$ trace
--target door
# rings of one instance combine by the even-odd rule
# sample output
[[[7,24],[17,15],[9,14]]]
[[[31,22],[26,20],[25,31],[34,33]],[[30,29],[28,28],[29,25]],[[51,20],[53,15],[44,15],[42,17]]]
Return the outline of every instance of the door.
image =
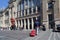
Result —
[[[53,14],[48,14],[49,24],[49,28],[53,28],[55,25],[54,18]]]

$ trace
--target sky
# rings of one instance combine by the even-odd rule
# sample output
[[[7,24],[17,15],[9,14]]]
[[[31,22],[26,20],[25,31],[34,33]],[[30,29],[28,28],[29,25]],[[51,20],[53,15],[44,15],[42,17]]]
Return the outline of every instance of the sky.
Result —
[[[1,8],[5,9],[8,5],[9,0],[0,0],[0,10]]]

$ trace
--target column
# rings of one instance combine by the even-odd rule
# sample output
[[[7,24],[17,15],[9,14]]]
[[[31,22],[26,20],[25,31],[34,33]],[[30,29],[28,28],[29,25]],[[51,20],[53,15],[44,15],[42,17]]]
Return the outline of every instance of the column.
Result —
[[[36,19],[37,20],[38,20],[37,16]]]
[[[59,12],[59,19],[60,19],[60,5],[59,5],[60,4],[60,0],[58,0],[59,1],[59,4],[58,5],[59,5],[58,12]],[[56,0],[57,1],[57,0]]]
[[[34,23],[33,18],[31,18],[32,28],[33,30],[34,28]]]
[[[11,9],[9,9],[9,27],[11,27]]]
[[[11,10],[11,19],[13,17],[12,12],[12,7],[10,8]]]
[[[14,19],[14,7],[12,7],[12,16]]]
[[[56,25],[60,24],[60,0],[55,0],[54,7],[54,17],[55,23],[55,27],[56,29]]]
[[[30,29],[30,25],[29,18],[27,19],[28,21],[28,31]]]
[[[17,11],[17,17],[21,16],[20,15],[19,11],[18,13]]]
[[[24,16],[26,16],[26,11],[24,9]]]
[[[18,8],[18,16],[19,18],[21,14],[20,13],[21,9],[20,11],[21,7],[20,9],[21,5],[19,3]]]
[[[43,17],[43,23],[45,26],[47,30],[49,27],[48,18],[47,7],[47,0],[42,0],[42,7],[43,11],[42,9]]]
[[[26,20],[24,18],[24,29],[26,29]]]
[[[18,30],[20,26],[20,24],[19,19],[18,21]]]
[[[5,13],[3,13],[3,27],[5,27]]]
[[[27,13],[28,16],[29,14],[29,7],[27,10],[28,15]]]
[[[31,9],[33,15],[33,6]]]
[[[17,29],[18,27],[18,19],[17,21]]]
[[[17,25],[17,20],[15,20],[15,24],[17,28],[18,23]]]
[[[37,12],[38,8],[36,5],[36,13],[38,13],[38,10]]]

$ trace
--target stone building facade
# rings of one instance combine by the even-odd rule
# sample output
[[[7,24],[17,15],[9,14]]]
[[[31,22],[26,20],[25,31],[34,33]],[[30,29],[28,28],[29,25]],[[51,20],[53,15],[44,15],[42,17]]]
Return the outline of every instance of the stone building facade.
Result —
[[[2,27],[5,28],[9,27],[10,26],[9,19],[9,12],[8,7],[2,11],[2,20],[3,22]]]
[[[41,26],[43,23],[48,30],[49,27],[53,28],[51,27],[56,27],[56,25],[60,23],[60,7],[59,3],[60,5],[60,0],[10,0],[9,3],[8,7],[9,15],[9,22],[11,27],[11,23],[10,20],[11,18],[15,18],[15,23],[17,28],[22,27],[25,29],[29,29],[28,30],[36,28],[34,26],[35,19],[36,20],[37,18],[40,23]]]
[[[0,11],[0,29],[3,25],[3,15],[2,12],[4,11]]]

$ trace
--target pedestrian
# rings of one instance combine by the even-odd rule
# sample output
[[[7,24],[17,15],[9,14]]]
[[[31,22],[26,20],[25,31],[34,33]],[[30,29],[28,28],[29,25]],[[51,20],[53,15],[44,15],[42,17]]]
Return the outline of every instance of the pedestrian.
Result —
[[[38,20],[36,20],[34,26],[35,24],[36,35],[38,34],[39,30],[40,24]]]
[[[44,32],[46,29],[44,24],[41,26],[44,28],[42,28]]]
[[[12,30],[16,30],[16,25],[15,24],[10,26],[12,27],[10,29]]]

